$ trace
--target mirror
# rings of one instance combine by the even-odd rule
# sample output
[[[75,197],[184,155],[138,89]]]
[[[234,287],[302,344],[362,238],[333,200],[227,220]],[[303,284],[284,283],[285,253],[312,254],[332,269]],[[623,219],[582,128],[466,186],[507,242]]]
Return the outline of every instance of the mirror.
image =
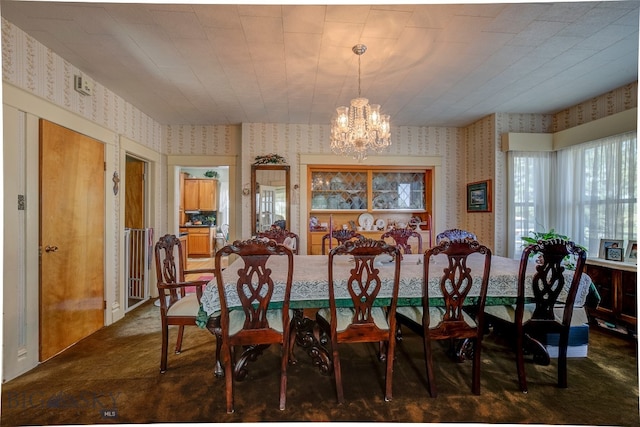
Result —
[[[254,164],[251,168],[251,207],[252,235],[270,228],[277,221],[284,221],[284,228],[288,230],[290,227],[290,206],[289,199],[290,165]]]

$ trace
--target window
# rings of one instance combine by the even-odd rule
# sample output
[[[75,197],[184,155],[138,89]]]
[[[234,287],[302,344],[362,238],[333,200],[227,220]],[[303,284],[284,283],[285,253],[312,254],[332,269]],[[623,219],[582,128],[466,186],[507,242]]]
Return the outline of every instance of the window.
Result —
[[[637,142],[636,131],[578,145],[555,152],[541,153],[509,152],[509,176],[509,229],[511,233],[509,256],[517,257],[522,250],[520,237],[527,234],[529,230],[544,231],[552,228],[571,237],[575,242],[588,248],[590,254],[598,254],[600,238],[636,239],[637,195],[636,191],[637,157]]]

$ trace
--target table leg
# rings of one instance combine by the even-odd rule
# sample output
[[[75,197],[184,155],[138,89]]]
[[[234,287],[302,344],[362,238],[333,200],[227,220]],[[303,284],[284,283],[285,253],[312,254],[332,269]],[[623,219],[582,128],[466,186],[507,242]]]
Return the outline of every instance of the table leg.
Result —
[[[322,374],[329,375],[333,373],[333,364],[329,353],[325,347],[329,340],[325,333],[321,333],[316,321],[305,316],[302,309],[294,309],[293,324],[296,332],[291,336],[295,336],[295,341],[300,347],[304,348],[307,353],[311,358],[314,365],[317,366]],[[293,347],[291,345],[290,362],[295,364],[297,361],[293,355]]]

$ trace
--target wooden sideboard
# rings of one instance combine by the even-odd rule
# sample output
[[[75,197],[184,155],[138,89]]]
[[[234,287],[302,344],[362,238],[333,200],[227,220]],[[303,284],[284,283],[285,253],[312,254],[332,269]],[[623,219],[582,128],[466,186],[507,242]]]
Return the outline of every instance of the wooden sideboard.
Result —
[[[591,278],[600,296],[601,300],[597,306],[586,308],[592,323],[597,326],[603,326],[607,329],[619,332],[633,334],[637,334],[637,265],[632,263],[611,261],[598,258],[588,258],[586,264],[585,271]]]

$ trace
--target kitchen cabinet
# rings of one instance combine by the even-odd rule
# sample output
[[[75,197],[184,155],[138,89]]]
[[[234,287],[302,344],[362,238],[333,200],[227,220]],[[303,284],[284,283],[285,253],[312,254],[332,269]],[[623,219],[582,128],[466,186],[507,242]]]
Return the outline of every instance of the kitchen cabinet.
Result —
[[[195,210],[204,211],[217,211],[217,188],[218,180],[212,179],[185,179],[184,183],[183,202],[185,211],[191,211]]]
[[[361,227],[360,218],[364,213],[373,218],[372,230],[357,231],[367,236],[377,238],[392,225],[403,227],[418,218],[425,222],[432,212],[433,184],[433,168],[381,166],[377,167],[353,165],[341,167],[342,166],[308,166],[308,209],[310,223],[308,241],[308,253],[321,253],[321,238],[329,229],[314,228],[320,225],[327,224],[332,220],[334,229],[342,228],[345,224],[348,228]],[[423,248],[428,246],[430,230],[423,230],[424,224],[417,231],[423,232]]]
[[[637,266],[631,263],[589,258],[586,263],[585,272],[592,280],[599,294],[601,299],[597,307],[588,307],[588,313],[592,319],[594,324],[600,324],[594,319],[599,319],[608,323],[608,327],[615,324],[615,330],[622,330],[626,329],[635,335],[637,326]]]
[[[213,257],[215,253],[215,243],[216,227],[204,226],[200,227],[186,227],[188,234],[187,242],[188,250],[188,256],[193,258],[200,257]]]

